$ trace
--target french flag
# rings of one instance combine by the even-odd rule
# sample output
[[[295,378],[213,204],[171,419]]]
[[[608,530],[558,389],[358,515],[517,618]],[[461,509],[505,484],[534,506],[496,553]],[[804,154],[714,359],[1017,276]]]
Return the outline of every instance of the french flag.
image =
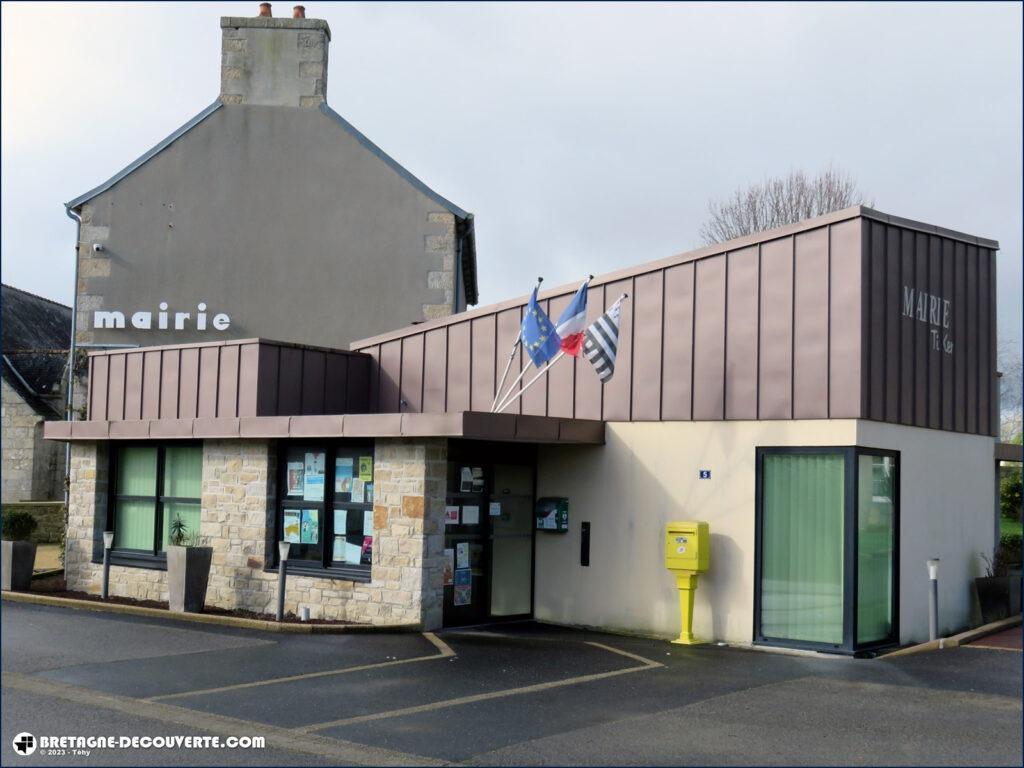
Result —
[[[587,291],[590,280],[588,279],[580,287],[569,304],[561,315],[556,326],[556,331],[561,340],[561,349],[567,354],[578,357],[583,346],[586,323],[587,299]]]

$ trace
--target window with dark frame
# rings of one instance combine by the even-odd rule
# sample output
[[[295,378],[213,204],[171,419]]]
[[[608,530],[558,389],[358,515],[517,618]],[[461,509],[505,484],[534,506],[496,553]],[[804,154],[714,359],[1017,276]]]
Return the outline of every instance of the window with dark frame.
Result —
[[[366,581],[370,579],[373,548],[374,453],[371,445],[283,444],[280,453],[281,481],[279,485],[276,540],[290,543],[289,570],[314,571],[323,576]]]
[[[139,444],[119,445],[113,453],[112,475],[113,479],[107,530],[114,531],[114,551],[145,557],[161,558],[171,540],[171,534],[176,522],[185,543],[199,543],[202,475],[202,445],[192,443],[178,443],[169,445]]]

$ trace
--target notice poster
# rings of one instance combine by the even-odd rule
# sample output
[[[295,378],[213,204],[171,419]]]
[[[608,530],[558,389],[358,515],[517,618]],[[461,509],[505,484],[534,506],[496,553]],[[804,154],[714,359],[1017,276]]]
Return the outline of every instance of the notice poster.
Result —
[[[360,478],[352,478],[351,499],[351,503],[364,503],[365,493],[365,482]]]
[[[460,474],[460,492],[467,493],[472,492],[473,484],[473,475],[471,467],[462,467]]]
[[[452,585],[454,580],[455,550],[451,548],[444,549],[443,572],[443,583],[445,586]]]
[[[456,569],[468,569],[470,566],[470,557],[469,542],[458,542],[456,545]]]
[[[479,507],[474,505],[473,506],[467,505],[462,507],[462,524],[467,525],[474,525],[479,524]]]
[[[471,472],[472,476],[472,492],[477,493],[482,493],[484,488],[484,477],[482,467],[473,467]]]
[[[340,457],[336,459],[334,487],[335,485],[335,493],[350,493],[352,484],[354,459],[350,457]]]
[[[301,524],[300,543],[305,544],[317,544],[319,540],[318,510],[314,509],[306,509],[302,511]]]
[[[302,496],[304,484],[303,479],[303,463],[299,461],[287,462],[287,495],[292,496]]]
[[[300,543],[301,513],[299,510],[285,510],[283,515],[284,533],[284,541],[292,543]]]
[[[325,454],[321,452],[306,452],[305,457],[303,495],[303,500],[314,501],[323,501],[324,497],[325,465]]]
[[[346,562],[345,551],[346,542],[344,536],[335,536],[333,540],[332,559],[335,562]]]
[[[374,503],[374,483],[365,483],[365,503]]]
[[[363,514],[363,534],[367,536],[372,536],[374,528],[373,510],[365,510]]]
[[[445,507],[445,517],[444,519],[445,525],[457,525],[459,522],[459,506],[449,505]]]
[[[490,502],[488,508],[489,516],[494,517],[500,517],[502,512],[500,502]]]
[[[359,456],[358,473],[359,478],[364,482],[373,482],[373,456]]]
[[[372,554],[373,536],[364,536],[360,554],[359,562],[362,564],[367,565],[371,564],[372,558]]]
[[[456,606],[462,606],[471,604],[472,585],[471,572],[467,569],[456,569],[454,576],[453,603]]]

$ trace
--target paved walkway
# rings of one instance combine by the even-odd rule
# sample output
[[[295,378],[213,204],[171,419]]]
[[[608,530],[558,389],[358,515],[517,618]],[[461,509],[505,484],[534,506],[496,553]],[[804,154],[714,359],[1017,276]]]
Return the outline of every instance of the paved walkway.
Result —
[[[0,760],[4,765],[434,765],[456,763],[478,765],[834,765],[838,764],[1021,765],[1021,657],[990,648],[961,648],[889,659],[796,656],[718,647],[678,647],[665,642],[522,623],[421,635],[279,635],[5,602],[2,606],[3,697]],[[40,735],[171,735],[262,736],[267,742],[264,750],[92,750],[89,755],[33,755],[30,761],[13,753],[14,735],[24,732]]]
[[[969,643],[970,647],[1022,651],[1022,637],[1024,637],[1024,628],[1019,625],[984,637]]]

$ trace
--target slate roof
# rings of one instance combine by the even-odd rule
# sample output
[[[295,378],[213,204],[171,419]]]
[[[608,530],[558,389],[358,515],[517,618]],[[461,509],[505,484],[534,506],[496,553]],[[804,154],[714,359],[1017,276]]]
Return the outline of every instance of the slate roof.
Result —
[[[71,308],[25,291],[3,284],[0,288],[0,332],[3,356],[2,378],[41,415],[47,418],[62,418],[62,381],[64,377],[71,331]]]

